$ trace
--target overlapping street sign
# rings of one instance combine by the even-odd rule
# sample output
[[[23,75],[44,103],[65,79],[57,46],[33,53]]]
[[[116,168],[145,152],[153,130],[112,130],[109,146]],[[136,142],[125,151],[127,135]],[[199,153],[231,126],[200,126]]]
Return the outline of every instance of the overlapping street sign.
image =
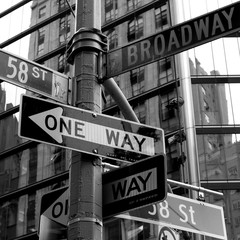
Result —
[[[167,181],[166,158],[165,154],[159,154],[145,159],[121,168],[108,172],[104,173],[102,177],[103,185],[103,218],[108,218],[114,215],[133,209],[164,200],[166,198],[167,188]]]
[[[123,161],[131,162],[162,153],[165,153],[164,134],[162,129],[117,118],[101,114],[97,114],[93,112],[57,103],[26,95],[22,95],[20,107],[20,119],[19,136],[25,138],[62,147],[71,149],[96,155]]]
[[[133,43],[111,51],[107,55],[107,78],[112,77],[123,73],[130,70],[178,53],[225,36],[240,30],[240,23],[239,19],[240,13],[240,1],[201,16],[182,23],[146,38],[140,40]]]
[[[47,193],[42,197],[40,215],[43,215],[49,219],[50,219],[65,226],[67,225],[68,218],[69,200],[69,188],[67,187],[62,187],[64,188],[57,189]]]
[[[117,215],[117,217],[127,219],[131,219],[137,221],[145,222],[160,225],[164,225],[172,228],[195,233],[212,237],[227,240],[226,228],[224,219],[223,208],[219,206],[195,200],[172,194],[168,193],[167,198],[163,201],[156,204],[151,205],[131,211],[126,214]]]
[[[56,189],[43,195],[41,200],[40,217],[39,226],[38,230],[39,240],[67,239],[67,227],[69,207],[69,187],[61,187],[63,188]]]
[[[0,50],[0,80],[2,80],[23,88],[42,95],[55,100],[63,103],[67,103],[69,84],[69,80],[67,76],[60,73],[51,69],[45,67],[32,61],[27,60],[2,50]]]

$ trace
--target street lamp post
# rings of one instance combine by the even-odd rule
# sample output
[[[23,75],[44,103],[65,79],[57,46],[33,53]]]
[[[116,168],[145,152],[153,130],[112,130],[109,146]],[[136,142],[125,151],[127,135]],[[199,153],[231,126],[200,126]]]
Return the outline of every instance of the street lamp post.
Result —
[[[76,0],[75,28],[76,32],[68,44],[68,62],[73,65],[74,74],[73,75],[73,84],[74,98],[73,105],[77,107],[87,109],[100,114],[102,110],[101,101],[101,90],[99,82],[99,72],[101,69],[100,63],[101,53],[107,50],[106,37],[101,32],[101,0]],[[102,240],[102,181],[101,158],[89,154],[73,151],[71,161],[69,166],[70,180],[69,186],[70,188],[70,197],[68,231],[68,240],[93,239]]]

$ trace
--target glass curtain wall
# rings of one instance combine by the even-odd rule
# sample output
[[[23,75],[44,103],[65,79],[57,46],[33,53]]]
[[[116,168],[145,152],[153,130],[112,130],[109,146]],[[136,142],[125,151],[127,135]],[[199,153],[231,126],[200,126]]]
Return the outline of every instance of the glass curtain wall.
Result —
[[[211,195],[205,195],[205,201],[224,206],[228,235],[229,239],[240,239],[239,190],[240,186],[239,135],[240,117],[238,113],[238,92],[240,81],[240,68],[238,67],[240,58],[239,44],[239,38],[233,35],[226,38],[220,39],[188,51],[194,99],[194,108],[200,169],[200,175],[202,186],[223,192],[225,197],[221,198]],[[68,184],[68,166],[70,155],[68,151],[22,139],[17,134],[19,119],[19,102],[21,93],[36,94],[2,81],[0,85],[0,221],[0,239],[12,239],[29,234],[35,240],[39,222],[40,200],[42,195],[51,190]],[[71,67],[66,62],[66,44],[74,32],[74,18],[65,0],[34,0],[24,1],[2,1],[0,8],[0,25],[2,29],[0,39],[0,48],[27,59],[32,60],[65,74],[71,75]],[[177,77],[177,67],[172,56],[130,71],[114,78],[133,108],[141,123],[163,128],[165,133],[168,178],[179,181],[185,181],[187,174],[187,162],[179,161],[179,156],[185,153],[183,121],[180,106],[173,105],[172,100],[180,97],[180,84]],[[168,2],[164,0],[102,0],[102,32],[108,36],[110,51],[171,27],[170,10]],[[105,239],[158,239],[160,229],[148,224],[133,221],[117,220],[106,223]],[[234,2],[229,0],[212,0],[208,1],[184,0],[185,20],[195,17]],[[119,117],[123,117],[110,94],[103,89],[105,102],[103,113]],[[186,194],[186,190],[175,188],[173,193]],[[75,0],[68,1],[74,7]]]
[[[216,190],[221,190],[225,193],[223,199],[216,198],[212,196],[207,197],[208,201],[218,204],[223,204],[225,213],[227,230],[229,239],[239,239],[240,235],[239,214],[238,202],[240,189],[240,176],[239,139],[239,129],[240,119],[238,101],[239,103],[240,71],[238,66],[240,61],[239,38],[237,34],[232,34],[231,36],[225,37],[189,50],[189,57],[192,81],[192,89],[194,97],[194,106],[200,171],[200,175],[202,186],[210,187]],[[201,2],[193,0],[186,0],[184,6],[186,20],[238,1],[227,1],[218,0]]]
[[[23,139],[18,136],[20,95],[23,94],[37,95],[23,88],[17,87],[7,82],[1,81],[0,86],[0,196],[0,240],[13,239],[22,236],[29,236],[30,239],[38,239],[37,234],[39,223],[40,204],[42,195],[52,190],[68,184],[68,172],[69,152],[52,146],[37,143]],[[0,24],[1,28],[0,47],[5,51],[25,59],[32,60],[65,74],[71,70],[66,65],[65,56],[66,44],[74,30],[73,25],[73,18],[66,2],[61,0],[47,1],[43,0],[21,1],[2,1],[0,7]]]

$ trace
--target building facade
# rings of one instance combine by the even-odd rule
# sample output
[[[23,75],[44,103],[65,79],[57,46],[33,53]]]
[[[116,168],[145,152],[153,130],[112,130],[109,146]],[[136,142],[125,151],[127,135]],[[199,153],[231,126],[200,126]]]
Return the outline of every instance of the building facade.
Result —
[[[137,68],[113,77],[129,102],[141,123],[164,129],[166,149],[168,179],[191,184],[199,178],[202,187],[224,193],[223,197],[211,194],[204,194],[204,201],[223,206],[228,239],[240,240],[240,154],[239,135],[240,117],[238,109],[240,78],[240,71],[238,66],[240,62],[239,39],[237,33],[189,50],[179,57],[171,56]],[[38,239],[39,220],[42,196],[52,190],[68,185],[68,167],[71,156],[70,151],[20,138],[18,134],[20,94],[26,91],[3,81],[0,84],[0,222],[0,239]],[[72,77],[72,66],[67,63],[66,54],[67,44],[74,32],[74,20],[75,0],[22,0],[9,3],[0,12],[0,26],[8,26],[0,37],[0,48],[43,65]],[[176,9],[175,0],[102,0],[102,32],[108,37],[109,52],[162,31],[181,21],[186,21],[237,1],[224,0],[204,1],[189,0],[183,1],[181,9]],[[114,219],[105,223],[104,239],[158,239],[159,229],[153,225],[129,220]],[[124,118],[122,114],[109,93],[103,87],[103,114]],[[176,186],[172,186],[173,193],[189,197],[189,190]],[[191,91],[189,97],[183,87],[188,80]],[[191,166],[193,161],[197,163],[196,172],[192,172]],[[189,130],[188,119],[192,119],[194,126]],[[189,136],[194,133],[195,143]],[[188,70],[183,75],[183,66]],[[191,152],[196,148],[196,154]],[[122,164],[116,161],[116,165]]]

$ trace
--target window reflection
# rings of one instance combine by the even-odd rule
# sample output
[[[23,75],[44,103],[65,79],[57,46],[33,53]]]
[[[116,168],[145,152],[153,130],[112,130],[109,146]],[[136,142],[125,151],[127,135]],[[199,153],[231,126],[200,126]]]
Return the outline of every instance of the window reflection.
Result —
[[[0,43],[5,41],[14,36],[28,29],[30,25],[31,15],[31,9],[32,1],[17,9],[3,18],[0,18],[1,34],[0,39]],[[4,5],[8,2],[9,2],[8,7],[6,7],[6,9],[11,7],[13,3],[11,1],[4,1]],[[1,4],[1,12],[3,11],[2,6]],[[15,5],[16,3],[18,1],[15,1]]]
[[[118,47],[118,34],[116,28],[109,30],[106,34],[108,38],[109,42],[109,50],[113,49]]]
[[[161,127],[165,132],[166,133],[177,130],[179,126],[179,122],[177,116],[178,116],[177,111],[176,109],[171,109],[168,107],[170,100],[176,97],[176,93],[172,90],[173,91],[163,92],[162,91],[161,95],[156,94],[156,96],[146,99],[145,99],[141,101],[140,99],[136,102],[134,104],[133,109],[136,115],[141,123],[157,127]],[[105,105],[106,108],[110,106],[110,103],[114,104],[113,100],[110,96],[109,94],[105,94],[107,102],[108,100],[109,105]],[[119,110],[117,107],[116,112],[116,114]],[[115,115],[112,111],[111,114],[113,116]],[[156,113],[157,112],[160,114],[156,115]],[[154,116],[156,117],[151,117]]]
[[[197,125],[225,125],[229,124],[236,125],[240,124],[239,98],[240,87],[240,83],[224,84],[220,84],[196,84],[192,85],[193,94],[194,98],[193,97],[195,116],[195,120]]]
[[[144,26],[143,22],[143,18],[140,14],[140,16],[135,17],[133,20],[128,23],[128,41],[130,42],[140,38],[143,36],[143,30]]]
[[[20,95],[26,92],[24,89],[20,88],[8,83],[4,82],[0,83],[0,113],[4,111],[8,110],[20,104]]]
[[[38,144],[22,151],[14,154],[8,157],[6,157],[0,160],[0,195],[17,189],[42,180],[56,175],[57,174],[65,172],[68,168],[68,161],[69,157],[68,155],[68,151],[47,145],[43,144]]]
[[[40,18],[44,17],[46,14],[46,6],[42,6],[44,7],[40,7],[38,11],[39,11],[39,15],[37,16]]]
[[[216,195],[210,194],[206,194],[205,199],[207,202],[221,206],[223,206],[225,220],[227,233],[228,235],[228,239],[233,239],[237,236],[238,236],[240,229],[240,220],[239,216],[240,204],[240,190],[223,190],[223,197],[220,197]]]
[[[189,56],[191,60],[194,65],[194,71],[190,71],[192,75],[233,75],[240,74],[240,70],[238,64],[237,64],[240,60],[240,51],[235,50],[240,48],[240,42],[239,38],[225,38],[223,39],[219,39],[214,41],[189,50]]]
[[[39,55],[43,53],[44,51],[44,46],[45,34],[45,30],[44,28],[40,28],[38,31],[38,41],[37,54]]]
[[[169,82],[173,80],[174,76],[174,70],[173,66],[174,66],[173,62],[173,58],[169,57],[171,58],[166,58],[159,61],[158,63],[159,85],[162,85]]]
[[[39,226],[40,207],[41,197],[46,193],[52,190],[54,188],[51,186],[43,189],[41,189],[31,194],[19,196],[18,198],[11,199],[7,201],[0,203],[0,239],[11,239],[30,233],[37,231]],[[65,187],[67,184],[65,181],[60,184]]]
[[[141,2],[143,1],[139,0],[127,0],[127,7],[128,11],[130,11],[134,10],[134,9],[139,7],[140,5],[141,7]]]
[[[114,20],[116,17],[117,19],[118,13],[118,5],[117,0],[105,0],[105,21],[108,22]]]
[[[132,89],[132,96],[135,96],[143,92],[144,90],[144,67],[140,67],[142,68],[135,69],[131,71],[130,72],[130,78]]]
[[[157,225],[145,223],[138,221],[123,219],[120,219],[116,220],[112,220],[105,224],[104,229],[104,239],[107,240],[120,240],[124,239],[128,240],[153,239],[157,239],[159,227]]]
[[[70,35],[71,33],[70,28],[71,30],[70,26],[71,26],[70,24],[71,18],[70,19],[70,14],[65,16],[61,18],[60,17],[59,24],[59,39],[60,45],[65,44],[70,40]]]
[[[240,135],[238,134],[207,134],[205,135],[197,135],[198,148],[199,156],[200,168],[200,172],[201,180],[223,180],[236,179],[240,179],[240,169],[239,164],[240,160],[239,156],[240,150],[240,143],[239,139]]]
[[[134,108],[134,112],[135,112],[138,119],[139,119],[140,123],[145,124],[146,122],[146,109],[145,104],[146,103],[142,102],[140,103],[135,107]]]
[[[3,151],[11,148],[17,145],[21,142],[20,137],[18,137],[18,120],[15,115],[11,115],[11,116],[5,118],[1,120],[0,121],[0,132],[1,136],[0,141],[0,151]]]
[[[168,21],[167,6],[165,5],[163,5],[155,9],[155,21],[156,29],[157,31],[161,31],[167,28],[168,26]]]

